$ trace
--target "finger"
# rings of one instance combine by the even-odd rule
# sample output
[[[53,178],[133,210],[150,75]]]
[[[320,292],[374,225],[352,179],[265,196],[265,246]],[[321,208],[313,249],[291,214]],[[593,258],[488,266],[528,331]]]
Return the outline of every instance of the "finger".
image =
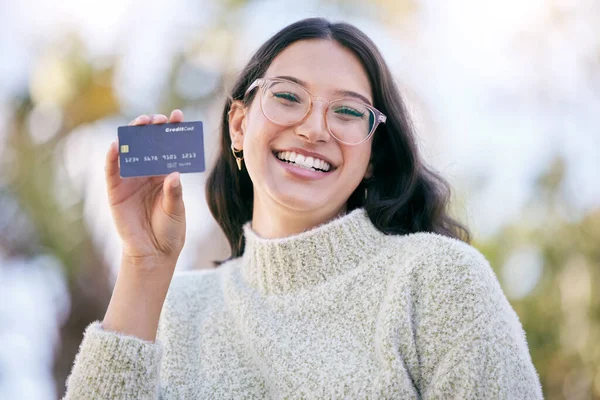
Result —
[[[167,176],[163,184],[162,207],[166,214],[172,218],[180,222],[185,219],[185,212],[182,194],[182,186],[180,180],[180,172],[173,172]]]
[[[151,118],[150,116],[146,115],[141,115],[129,123],[129,125],[145,125],[149,123]]]
[[[172,123],[176,123],[183,122],[183,118],[184,118],[182,110],[176,109],[172,111],[169,118],[169,122]]]
[[[166,116],[161,114],[154,114],[150,122],[153,124],[160,124],[167,123],[168,120]]]
[[[110,144],[110,145],[106,155],[105,168],[105,176],[107,184],[107,188],[111,189],[118,185],[122,181],[119,173],[118,156],[118,138]]]

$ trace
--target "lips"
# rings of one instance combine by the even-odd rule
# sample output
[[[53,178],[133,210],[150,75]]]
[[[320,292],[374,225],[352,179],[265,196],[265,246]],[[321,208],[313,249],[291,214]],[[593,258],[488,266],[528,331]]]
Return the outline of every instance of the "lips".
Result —
[[[332,171],[324,171],[301,165],[283,160],[274,155],[274,159],[277,164],[289,175],[286,176],[293,178],[294,180],[307,181],[317,181],[325,178],[332,175]]]

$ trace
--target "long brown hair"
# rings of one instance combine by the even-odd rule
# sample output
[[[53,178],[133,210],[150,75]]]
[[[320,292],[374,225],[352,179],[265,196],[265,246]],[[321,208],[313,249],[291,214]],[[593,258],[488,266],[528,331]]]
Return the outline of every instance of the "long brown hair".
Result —
[[[361,183],[348,199],[347,211],[364,206],[372,223],[381,231],[387,234],[400,235],[417,232],[433,232],[470,242],[470,234],[467,228],[448,215],[448,206],[451,193],[449,183],[422,162],[415,140],[415,133],[403,100],[390,72],[376,45],[359,29],[347,23],[332,23],[322,18],[308,18],[289,25],[274,35],[260,47],[240,74],[224,107],[222,114],[220,150],[215,166],[209,175],[206,186],[206,196],[210,211],[223,230],[231,247],[231,259],[243,255],[245,245],[242,226],[252,218],[253,200],[253,184],[245,168],[239,171],[230,149],[231,143],[229,132],[228,115],[233,100],[241,100],[248,106],[253,101],[254,93],[244,96],[245,91],[254,80],[263,76],[275,57],[294,42],[307,39],[318,39],[333,40],[352,51],[360,60],[368,75],[374,96],[374,106],[387,116],[386,124],[380,124],[375,133],[372,145],[372,157],[373,177]],[[364,194],[368,188],[366,200]]]

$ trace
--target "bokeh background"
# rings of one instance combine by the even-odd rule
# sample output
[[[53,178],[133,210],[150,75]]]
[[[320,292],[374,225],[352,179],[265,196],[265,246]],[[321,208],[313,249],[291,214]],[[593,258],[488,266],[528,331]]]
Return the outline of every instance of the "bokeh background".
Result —
[[[453,212],[473,230],[474,244],[489,260],[526,331],[531,354],[547,399],[600,399],[600,2],[596,0],[505,0],[501,2],[474,0],[435,1],[431,0],[364,1],[354,0],[257,1],[163,0],[0,0],[0,399],[54,399],[64,395],[65,382],[87,324],[104,316],[119,265],[120,243],[108,208],[103,173],[105,152],[120,127],[141,113],[168,113],[175,108],[183,109],[186,120],[204,120],[208,164],[214,159],[220,113],[232,81],[258,46],[282,27],[303,17],[322,16],[355,24],[375,41],[389,64],[409,104],[425,157],[454,187]],[[188,219],[188,236],[177,270],[210,267],[211,261],[228,255],[226,241],[208,211],[204,196],[205,173],[182,176]]]

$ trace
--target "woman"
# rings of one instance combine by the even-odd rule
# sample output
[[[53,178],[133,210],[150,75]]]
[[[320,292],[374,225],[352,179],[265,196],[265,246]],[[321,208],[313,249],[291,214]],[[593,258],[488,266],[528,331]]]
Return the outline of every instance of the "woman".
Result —
[[[375,45],[354,26],[311,18],[290,25],[269,39],[254,55],[238,79],[223,112],[220,154],[207,182],[206,196],[212,213],[228,238],[233,255],[213,270],[172,274],[185,239],[185,212],[178,172],[159,178],[119,179],[116,142],[108,150],[106,176],[112,214],[123,243],[122,265],[105,318],[88,326],[69,381],[66,398],[189,399],[269,398],[536,399],[543,397],[520,321],[504,295],[486,259],[468,243],[468,231],[447,215],[448,191],[446,183],[422,163],[405,108],[390,73]],[[177,109],[169,115],[139,116],[132,124],[181,122],[184,116]]]

